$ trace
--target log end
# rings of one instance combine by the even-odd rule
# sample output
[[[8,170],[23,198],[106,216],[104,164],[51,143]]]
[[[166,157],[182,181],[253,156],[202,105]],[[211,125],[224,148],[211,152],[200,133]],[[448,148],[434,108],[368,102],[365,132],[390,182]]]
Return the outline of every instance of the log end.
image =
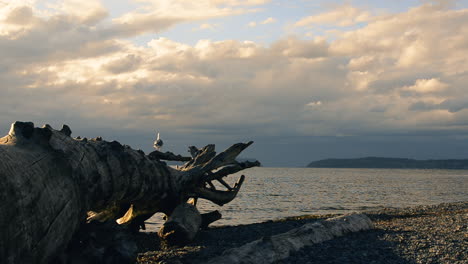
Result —
[[[161,244],[163,247],[182,246],[186,245],[188,243],[192,240],[191,238],[191,234],[189,234],[185,228],[181,227],[178,223],[172,222],[168,223],[167,223],[159,230],[158,234],[161,240]]]
[[[161,228],[158,233],[158,234],[161,239],[162,245],[167,247],[174,246],[182,246],[192,242],[199,230],[202,223],[202,218],[196,207],[188,203],[184,203],[176,207],[176,208]]]
[[[24,138],[28,139],[32,137],[34,130],[34,123],[30,122],[25,122],[17,121],[12,124],[10,129],[9,134],[12,137],[20,138]]]
[[[32,143],[33,146],[35,144],[43,146],[49,146],[49,141],[52,135],[52,129],[49,125],[45,125],[41,128],[35,128],[33,122],[27,122],[15,121],[11,126],[10,130],[8,134],[9,138],[6,142],[2,142],[3,144],[7,143],[13,145],[27,145]]]
[[[72,132],[69,126],[65,124],[61,127],[63,128],[59,131],[61,132],[67,136],[71,136]]]

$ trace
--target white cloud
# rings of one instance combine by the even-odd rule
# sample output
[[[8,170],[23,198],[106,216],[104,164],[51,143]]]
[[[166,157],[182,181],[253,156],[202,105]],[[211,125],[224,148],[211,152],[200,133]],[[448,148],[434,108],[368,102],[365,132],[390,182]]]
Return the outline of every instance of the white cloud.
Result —
[[[27,25],[33,22],[34,18],[33,11],[31,7],[29,6],[20,6],[13,8],[10,13],[8,13],[4,20],[7,24],[22,25],[22,26]]]
[[[324,39],[304,40],[299,39],[296,37],[290,37],[279,40],[271,45],[272,50],[273,50],[279,54],[290,57],[318,58],[328,56],[328,43]]]
[[[347,87],[349,87],[358,91],[364,91],[368,89],[371,83],[379,79],[377,75],[369,71],[352,71],[348,73],[347,78],[348,82],[347,83]]]
[[[260,22],[260,24],[264,24],[262,25],[274,23],[278,20],[274,19],[276,18],[270,17]]]
[[[199,28],[201,30],[214,30],[216,29],[216,25],[205,23],[204,23],[200,25]]]
[[[142,58],[133,54],[132,54],[127,55],[127,56],[113,60],[102,66],[109,72],[114,74],[118,74],[132,71],[139,68],[139,64],[142,62]]]
[[[367,11],[354,7],[350,5],[344,5],[336,8],[332,10],[319,14],[305,17],[296,22],[293,26],[300,27],[318,25],[322,25],[326,24],[329,25],[333,25],[343,27],[354,25],[363,22],[367,22],[371,19],[372,15]]]
[[[161,5],[155,9],[142,9],[107,24],[89,17],[98,12],[82,10],[78,13],[62,10],[63,15],[52,14],[44,16],[32,6],[17,6],[1,13],[0,49],[3,53],[0,62],[0,79],[2,96],[0,100],[1,124],[6,125],[16,119],[24,120],[49,119],[77,123],[84,126],[106,126],[113,128],[152,129],[157,126],[184,133],[206,131],[214,127],[226,134],[238,132],[240,127],[250,134],[261,133],[305,135],[357,135],[417,130],[443,130],[450,124],[464,121],[468,106],[465,96],[468,79],[468,10],[453,10],[434,5],[426,4],[403,13],[375,17],[364,27],[344,33],[331,40],[320,39],[306,40],[294,36],[281,38],[267,46],[250,41],[220,40],[200,40],[193,46],[165,38],[156,38],[143,47],[124,41],[121,36],[129,36],[141,32],[160,30],[186,19],[189,12],[170,19],[162,5],[177,6],[171,2],[140,2],[145,6]],[[210,9],[228,13],[247,12],[263,1],[203,1],[192,5],[198,11],[203,3]],[[162,12],[165,16],[153,16],[154,12]],[[72,17],[81,17],[83,22],[76,22]],[[210,10],[198,18],[210,16]],[[18,32],[18,25],[23,25],[24,29]]]
[[[85,1],[75,0],[65,0],[54,3],[47,4],[48,7],[53,9],[57,14],[64,15],[64,14],[68,16],[72,19],[79,23],[82,23],[92,25],[106,17],[108,13],[99,0],[89,0]]]
[[[433,78],[431,79],[420,79],[416,80],[415,84],[411,86],[406,86],[401,89],[404,91],[413,91],[419,93],[427,93],[440,92],[448,88],[448,85],[442,82],[438,79],[437,78]]]
[[[451,85],[449,79],[455,80],[452,76],[459,75],[468,68],[468,59],[461,55],[466,49],[460,43],[466,41],[464,25],[468,23],[468,9],[459,10],[445,9],[437,5],[425,4],[403,13],[378,17],[364,28],[347,32],[331,44],[329,52],[338,56],[352,56],[346,67],[354,73],[348,76],[350,83],[355,83],[355,88],[364,87],[382,91],[405,86],[414,80],[423,79],[434,76],[445,80],[448,86],[447,93],[459,85]],[[438,23],[436,28],[433,23],[436,18]]]
[[[311,107],[319,106],[323,104],[322,103],[321,101],[311,101],[313,102],[308,102],[310,103],[306,104],[306,106]]]
[[[253,21],[249,22],[247,25],[250,27],[256,27],[257,26],[257,22]]]
[[[138,0],[136,2],[141,4],[136,11],[129,12],[117,18],[113,19],[114,26],[111,32],[125,36],[132,36],[147,33],[155,33],[169,28],[179,23],[204,20],[228,16],[238,15],[258,11],[255,7],[269,2],[269,0],[202,0],[198,1],[180,0]]]
[[[252,21],[247,24],[248,27],[255,27],[259,25],[263,25],[275,23],[278,20],[274,19],[276,18],[270,17],[262,21],[256,22],[257,21]]]

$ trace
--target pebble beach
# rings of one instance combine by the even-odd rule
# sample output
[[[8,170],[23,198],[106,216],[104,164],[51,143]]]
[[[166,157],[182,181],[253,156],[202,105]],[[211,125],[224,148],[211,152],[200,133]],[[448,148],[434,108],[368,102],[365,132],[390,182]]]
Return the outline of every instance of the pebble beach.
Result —
[[[468,202],[459,202],[434,205],[403,208],[389,208],[376,211],[363,211],[374,223],[374,229],[353,233],[324,242],[305,247],[296,252],[292,252],[288,258],[281,260],[275,263],[412,263],[429,263],[464,264],[468,263]],[[161,248],[156,233],[140,233],[137,237],[139,252],[136,263],[204,263],[213,258],[221,255],[227,249],[238,247],[255,240],[289,231],[302,225],[334,216],[335,215],[308,215],[246,225],[216,227],[201,231],[192,243],[184,247],[174,248]]]

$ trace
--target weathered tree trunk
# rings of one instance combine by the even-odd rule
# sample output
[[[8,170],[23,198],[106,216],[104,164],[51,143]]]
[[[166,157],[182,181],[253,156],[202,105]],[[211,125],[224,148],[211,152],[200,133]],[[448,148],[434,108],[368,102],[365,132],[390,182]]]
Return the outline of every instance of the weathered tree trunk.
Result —
[[[297,251],[306,246],[332,239],[343,235],[350,232],[354,232],[372,229],[373,227],[372,221],[365,215],[361,214],[352,214],[329,219],[323,221],[307,224],[284,233],[265,238],[251,242],[240,247],[227,250],[222,255],[206,262],[210,264],[224,263],[222,264],[266,264],[278,262],[288,257],[291,252]]]
[[[45,263],[64,249],[80,225],[86,221],[117,221],[121,224],[140,226],[143,221],[155,213],[160,212],[170,215],[177,206],[185,203],[190,198],[204,198],[219,204],[223,204],[233,199],[238,191],[237,187],[222,192],[206,188],[205,185],[212,180],[222,180],[227,174],[219,174],[223,169],[213,173],[211,171],[227,166],[235,167],[234,172],[260,164],[256,163],[236,163],[235,158],[240,152],[252,143],[236,144],[216,156],[212,146],[204,148],[211,151],[202,152],[180,170],[174,169],[156,159],[154,155],[146,155],[141,151],[134,150],[115,141],[108,142],[98,138],[89,140],[71,138],[71,129],[65,126],[59,132],[47,125],[42,128],[35,128],[32,123],[14,122],[8,135],[0,139],[0,259],[8,263]]]

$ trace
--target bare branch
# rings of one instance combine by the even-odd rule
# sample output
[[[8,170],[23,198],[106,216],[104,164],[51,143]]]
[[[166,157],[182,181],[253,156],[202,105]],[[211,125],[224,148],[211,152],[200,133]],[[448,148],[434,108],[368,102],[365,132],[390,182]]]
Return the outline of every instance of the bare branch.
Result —
[[[262,165],[257,161],[253,162],[247,161],[245,162],[240,162],[242,163],[236,162],[235,164],[228,166],[224,167],[218,171],[214,173],[210,173],[205,176],[204,179],[205,181],[209,181],[217,179],[220,179],[231,174],[233,174],[245,169],[251,168],[252,167],[256,167]]]
[[[246,143],[238,143],[233,145],[224,151],[215,156],[214,157],[214,145],[209,145],[203,149],[201,154],[200,154],[193,160],[184,165],[184,167],[180,170],[188,172],[189,177],[185,179],[189,184],[194,184],[207,181],[210,179],[215,179],[223,177],[230,173],[239,171],[246,168],[261,165],[257,162],[251,162],[237,163],[236,158],[242,151],[253,143],[253,141]],[[226,165],[237,165],[237,168],[233,169],[227,169],[221,172],[223,176],[218,172],[214,173],[215,177],[210,177],[213,171]],[[205,148],[212,146],[211,152]],[[209,160],[205,157],[213,157]],[[231,171],[230,172],[226,174],[227,171]]]
[[[147,155],[152,160],[160,160],[177,161],[181,161],[185,162],[190,161],[193,159],[190,157],[184,157],[180,155],[177,155],[171,152],[166,152],[164,153],[156,150]]]
[[[182,170],[189,170],[193,168],[195,168],[204,164],[211,160],[216,154],[215,150],[215,146],[214,144],[210,144],[199,150],[197,155],[190,161],[185,164],[184,165],[181,169]]]
[[[223,179],[219,178],[220,179],[216,179],[216,180],[226,187],[228,190],[232,190],[232,186],[231,188],[228,183],[226,183]]]
[[[236,162],[235,159],[240,153],[241,152],[253,143],[253,141],[251,141],[247,143],[238,143],[233,145],[224,151],[220,153],[215,157],[203,166],[203,170],[207,171],[211,171],[217,168],[231,164]]]
[[[200,152],[200,151],[197,147],[193,146],[189,146],[189,148],[188,152],[191,154],[192,158],[195,158]]]
[[[216,189],[215,185],[210,181],[207,181],[207,182],[211,189],[216,190]]]
[[[220,191],[211,189],[203,188],[197,188],[193,191],[197,198],[198,197],[201,198],[206,199],[220,206],[222,206],[227,203],[231,202],[236,196],[242,185],[245,179],[245,175],[242,175],[239,180],[232,189],[233,190],[227,191]]]

